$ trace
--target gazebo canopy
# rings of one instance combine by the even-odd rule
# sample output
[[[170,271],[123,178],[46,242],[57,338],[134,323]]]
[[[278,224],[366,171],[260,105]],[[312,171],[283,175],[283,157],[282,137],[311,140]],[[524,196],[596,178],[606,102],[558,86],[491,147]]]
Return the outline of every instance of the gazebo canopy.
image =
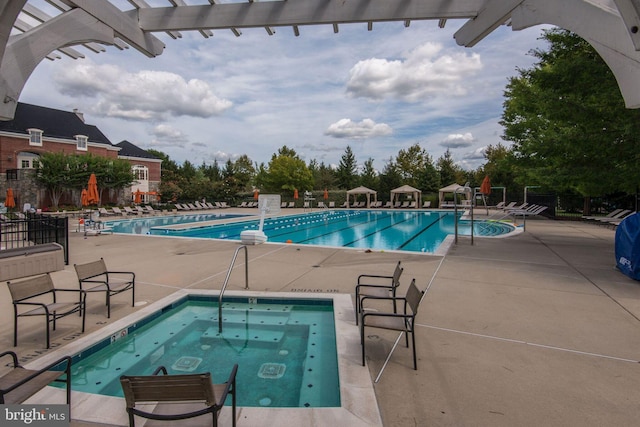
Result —
[[[391,207],[393,208],[395,205],[395,203],[401,194],[411,194],[416,203],[415,204],[415,208],[419,208],[421,204],[421,190],[420,190],[408,185],[404,185],[395,189],[391,190]]]
[[[439,190],[439,205],[442,207],[446,192],[447,193],[452,193],[459,192],[457,193],[465,199],[469,199],[469,195],[465,192],[462,192],[458,190],[463,188],[465,188],[464,187],[456,183],[454,183]]]
[[[372,193],[374,196],[374,201],[377,201],[377,191],[368,188],[363,186],[360,186],[347,191],[347,209],[350,205],[349,199],[352,194],[354,198],[354,203],[358,194],[365,194],[367,199],[367,208],[371,207],[370,206],[370,200]]]

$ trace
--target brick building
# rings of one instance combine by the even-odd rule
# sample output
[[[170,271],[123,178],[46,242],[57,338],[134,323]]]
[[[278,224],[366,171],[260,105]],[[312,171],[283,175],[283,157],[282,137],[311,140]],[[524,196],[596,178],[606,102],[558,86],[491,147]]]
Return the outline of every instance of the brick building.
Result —
[[[14,119],[9,121],[0,121],[0,190],[4,196],[7,188],[12,187],[16,200],[16,205],[21,208],[26,203],[38,208],[47,208],[50,204],[49,197],[44,190],[38,187],[34,179],[34,161],[42,154],[48,152],[62,152],[66,154],[91,154],[104,157],[125,159],[131,163],[132,169],[138,179],[131,187],[118,195],[104,193],[102,203],[127,204],[132,200],[132,193],[137,190],[147,194],[157,192],[161,181],[161,160],[126,140],[114,145],[96,126],[85,123],[83,114],[75,110],[71,112],[22,103],[18,103]],[[78,204],[79,194],[66,194],[60,204]],[[156,199],[145,194],[143,202],[152,202]]]

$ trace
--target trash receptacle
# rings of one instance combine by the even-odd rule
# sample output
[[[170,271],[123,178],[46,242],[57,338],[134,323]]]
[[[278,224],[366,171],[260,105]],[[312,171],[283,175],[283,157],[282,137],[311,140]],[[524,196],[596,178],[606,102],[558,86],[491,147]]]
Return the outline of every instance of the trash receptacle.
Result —
[[[623,219],[616,229],[615,240],[615,248],[616,266],[622,273],[636,280],[640,280],[640,214],[636,213]]]

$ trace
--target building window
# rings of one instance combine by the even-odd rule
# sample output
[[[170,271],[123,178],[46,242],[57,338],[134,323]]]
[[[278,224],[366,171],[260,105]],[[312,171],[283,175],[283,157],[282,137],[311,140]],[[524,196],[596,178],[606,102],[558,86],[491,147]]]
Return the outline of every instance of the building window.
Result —
[[[142,165],[135,165],[132,167],[132,171],[135,177],[135,178],[138,182],[147,181],[148,181],[148,169],[146,166]]]
[[[87,151],[87,143],[88,137],[83,135],[76,135],[75,138],[76,138],[77,146],[77,150],[86,151]]]
[[[17,155],[17,168],[22,169],[33,169],[37,166],[39,157],[37,154],[26,152],[19,152]]]
[[[29,144],[33,146],[42,146],[42,137],[43,131],[39,129],[28,129],[29,135],[30,137]]]

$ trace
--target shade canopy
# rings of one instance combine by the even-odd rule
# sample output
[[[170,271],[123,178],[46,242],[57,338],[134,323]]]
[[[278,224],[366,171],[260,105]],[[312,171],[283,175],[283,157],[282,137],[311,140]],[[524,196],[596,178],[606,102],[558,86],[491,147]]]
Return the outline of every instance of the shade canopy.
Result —
[[[419,208],[421,205],[421,190],[420,190],[408,185],[404,185],[395,189],[391,190],[391,207],[393,208],[398,200],[399,202],[400,195],[405,194],[410,194],[415,202],[415,208]]]
[[[377,201],[377,191],[368,188],[363,186],[360,186],[347,191],[347,208],[351,207],[350,206],[350,196],[353,196],[353,201],[355,202],[358,195],[362,194],[366,195],[367,202],[366,207],[369,208],[370,206],[371,198],[372,194],[374,197],[374,201]]]
[[[469,195],[465,192],[460,191],[459,189],[466,188],[456,183],[453,183],[448,186],[444,187],[439,190],[439,205],[442,206],[445,198],[445,194],[450,193],[458,193],[458,196],[467,200],[469,199]]]

